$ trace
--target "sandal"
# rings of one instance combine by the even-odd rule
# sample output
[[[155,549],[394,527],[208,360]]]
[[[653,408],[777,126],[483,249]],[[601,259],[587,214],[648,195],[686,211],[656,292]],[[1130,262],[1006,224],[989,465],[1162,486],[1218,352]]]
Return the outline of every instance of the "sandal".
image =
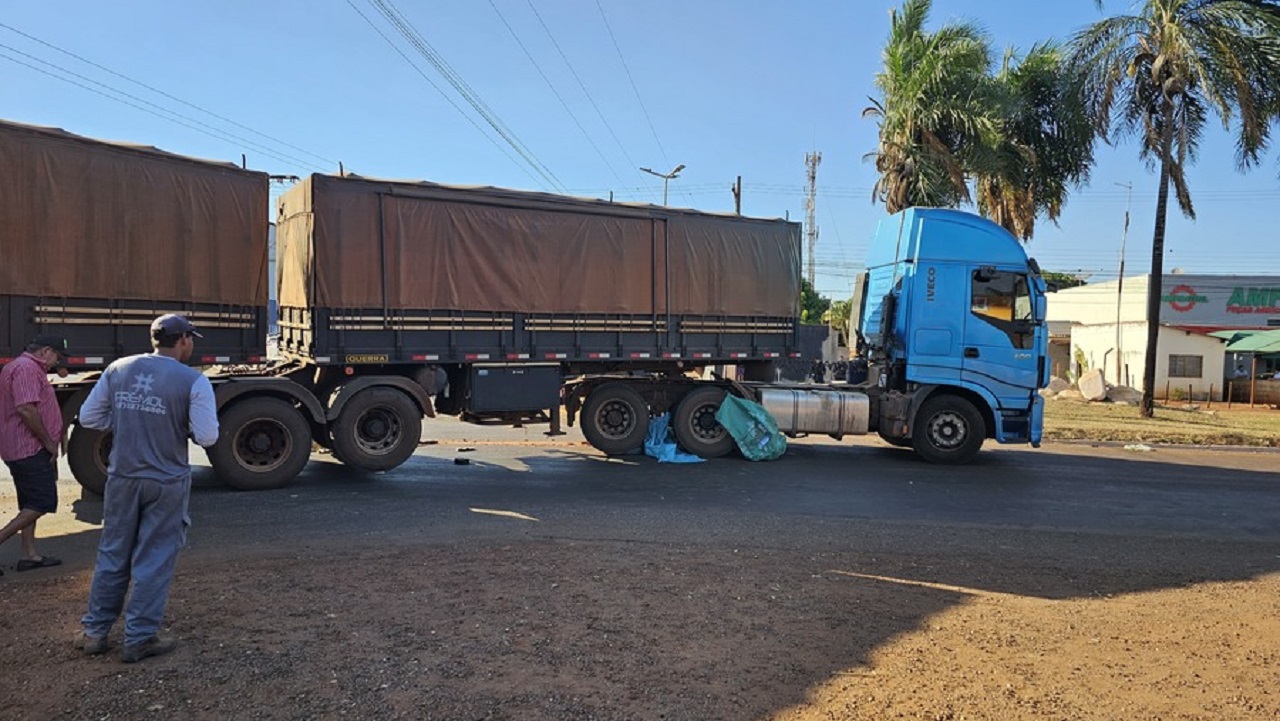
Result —
[[[23,559],[18,561],[16,568],[17,571],[25,571],[39,568],[43,568],[57,566],[63,562],[60,559],[49,556],[44,556],[39,559]]]

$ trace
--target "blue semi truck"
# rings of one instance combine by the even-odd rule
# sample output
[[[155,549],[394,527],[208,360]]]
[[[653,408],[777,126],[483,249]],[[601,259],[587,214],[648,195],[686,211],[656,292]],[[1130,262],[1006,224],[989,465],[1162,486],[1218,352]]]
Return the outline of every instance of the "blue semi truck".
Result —
[[[701,457],[723,456],[735,443],[714,416],[728,393],[760,402],[789,435],[875,433],[938,464],[971,461],[988,437],[1003,443],[1039,443],[1043,422],[1039,388],[1047,383],[1044,282],[1018,240],[988,221],[956,211],[911,209],[882,220],[872,245],[857,317],[868,342],[869,377],[862,383],[789,384],[776,381],[779,364],[799,357],[800,227],[790,221],[502,189],[315,174],[284,192],[273,212],[278,243],[274,270],[268,256],[268,176],[262,172],[174,155],[150,147],[105,143],[61,131],[0,121],[0,259],[0,365],[21,353],[27,340],[45,332],[69,337],[75,353],[55,386],[70,436],[68,463],[87,489],[102,490],[110,436],[77,424],[78,408],[108,362],[149,347],[146,330],[155,314],[189,314],[205,334],[196,359],[215,386],[222,434],[208,456],[219,478],[244,491],[290,484],[318,445],[355,470],[388,471],[405,462],[418,446],[425,416],[450,415],[476,422],[579,424],[587,441],[607,455],[637,452],[653,415],[668,412],[678,444]],[[269,285],[276,287],[279,311],[278,357],[267,359]],[[736,365],[739,378],[703,377],[700,368]]]
[[[1046,289],[1037,264],[1011,234],[985,219],[957,211],[912,208],[881,221],[870,250],[860,325],[866,329],[872,370],[865,392],[879,399],[874,427],[887,442],[911,446],[929,461],[962,463],[971,460],[987,437],[1002,443],[1028,443],[1038,447],[1043,430],[1043,400],[1037,391],[1049,382],[1047,362]]]

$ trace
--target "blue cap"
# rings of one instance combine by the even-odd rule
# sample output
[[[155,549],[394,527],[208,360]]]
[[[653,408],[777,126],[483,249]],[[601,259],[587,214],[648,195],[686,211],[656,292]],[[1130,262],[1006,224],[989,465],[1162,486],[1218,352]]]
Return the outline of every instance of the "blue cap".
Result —
[[[151,335],[153,339],[165,336],[179,336],[188,334],[198,337],[203,338],[192,323],[184,316],[176,314],[165,314],[155,319],[151,325]]]

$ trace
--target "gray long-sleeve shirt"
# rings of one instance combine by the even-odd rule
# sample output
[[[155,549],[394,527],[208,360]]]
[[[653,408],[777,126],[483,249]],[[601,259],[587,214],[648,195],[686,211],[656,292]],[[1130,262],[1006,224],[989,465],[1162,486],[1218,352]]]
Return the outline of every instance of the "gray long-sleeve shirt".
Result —
[[[204,447],[213,445],[219,435],[213,389],[207,377],[172,358],[158,354],[142,354],[117,360],[108,367],[80,409],[79,423],[90,428],[113,431],[114,436],[107,474],[113,477],[145,478],[165,482],[184,477],[190,473],[187,437]]]

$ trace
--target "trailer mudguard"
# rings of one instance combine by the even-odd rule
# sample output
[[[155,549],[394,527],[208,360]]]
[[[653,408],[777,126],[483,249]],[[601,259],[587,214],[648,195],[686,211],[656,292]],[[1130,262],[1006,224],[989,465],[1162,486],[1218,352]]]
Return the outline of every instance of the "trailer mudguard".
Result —
[[[326,423],[324,408],[320,402],[309,390],[294,381],[284,378],[266,378],[262,377],[244,378],[231,377],[215,385],[215,395],[217,408],[220,412],[228,403],[247,394],[266,394],[287,397],[300,403],[314,422],[321,425]]]
[[[344,405],[359,391],[373,387],[383,386],[396,388],[408,394],[418,405],[425,416],[434,418],[436,414],[430,398],[423,387],[411,379],[400,376],[368,376],[356,378],[340,386],[333,396],[327,411],[328,421],[336,420]]]
[[[102,373],[95,372],[86,376],[81,383],[75,385],[73,391],[64,390],[67,386],[60,387],[55,384],[55,391],[59,398],[60,409],[64,430],[69,429],[78,416],[79,411]]]

